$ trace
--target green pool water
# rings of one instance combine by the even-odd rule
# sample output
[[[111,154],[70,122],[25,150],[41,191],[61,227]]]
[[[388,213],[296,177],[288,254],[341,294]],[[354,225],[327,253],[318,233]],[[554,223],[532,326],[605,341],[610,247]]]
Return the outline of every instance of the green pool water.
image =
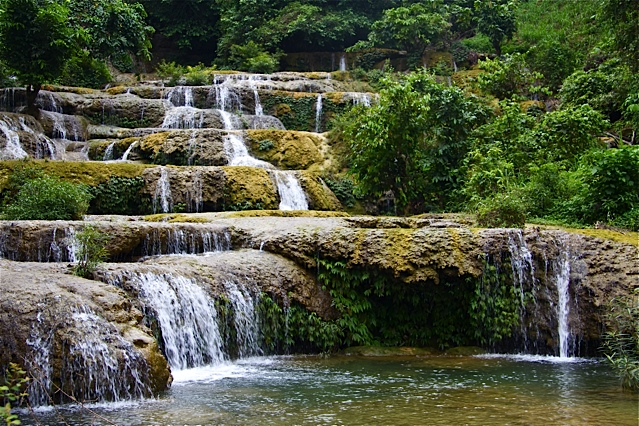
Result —
[[[607,364],[590,360],[563,360],[559,358],[486,356],[482,357],[387,357],[371,358],[349,357],[290,357],[256,358],[215,366],[176,372],[173,387],[155,400],[93,405],[87,407],[67,406],[21,412],[22,424],[120,425],[464,425],[638,425],[639,403],[636,394],[621,391],[617,380]]]

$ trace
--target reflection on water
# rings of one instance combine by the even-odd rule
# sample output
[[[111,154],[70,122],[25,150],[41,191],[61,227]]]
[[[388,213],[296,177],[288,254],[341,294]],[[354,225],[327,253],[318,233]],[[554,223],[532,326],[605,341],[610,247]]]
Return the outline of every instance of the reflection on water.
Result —
[[[28,413],[22,413],[23,424],[109,424],[105,419],[116,424],[180,425],[211,424],[239,425],[342,424],[347,425],[390,424],[394,425],[443,424],[503,425],[508,424],[544,425],[551,424],[582,425],[637,425],[638,405],[636,395],[621,392],[617,381],[608,367],[596,362],[555,362],[558,358],[500,357],[481,357],[374,358],[336,357],[325,359],[305,357],[254,358],[233,363],[176,372],[172,389],[156,400],[125,404],[107,404],[90,407],[101,418],[75,406],[37,412],[37,421]]]

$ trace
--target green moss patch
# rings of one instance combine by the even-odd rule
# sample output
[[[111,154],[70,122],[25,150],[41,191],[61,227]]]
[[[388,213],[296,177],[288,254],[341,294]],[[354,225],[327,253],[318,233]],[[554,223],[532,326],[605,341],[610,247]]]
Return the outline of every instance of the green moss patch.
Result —
[[[225,174],[225,186],[224,190],[225,206],[225,210],[278,209],[278,197],[275,186],[266,170],[250,167],[228,167],[222,167]]]
[[[248,130],[247,134],[251,149],[253,153],[256,157],[269,162],[281,169],[296,170],[300,170],[307,169],[317,163],[322,162],[322,157],[317,147],[319,145],[318,136],[314,134],[305,132],[278,130]]]

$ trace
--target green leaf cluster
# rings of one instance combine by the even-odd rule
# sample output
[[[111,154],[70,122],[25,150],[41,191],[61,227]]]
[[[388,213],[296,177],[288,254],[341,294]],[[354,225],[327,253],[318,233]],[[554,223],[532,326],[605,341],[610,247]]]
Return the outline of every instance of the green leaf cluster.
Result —
[[[64,181],[55,176],[41,175],[41,176],[26,180],[15,196],[7,200],[2,213],[2,217],[8,220],[81,220],[88,210],[91,195],[88,189],[83,185]]]
[[[4,377],[0,381],[0,400],[3,405],[0,405],[0,419],[7,425],[20,425],[21,423],[17,415],[11,412],[13,406],[19,405],[23,398],[27,397],[26,386],[29,380],[26,376],[26,372],[16,363],[10,363],[6,368]]]
[[[639,391],[639,291],[635,290],[634,294],[624,297],[615,297],[607,304],[605,317],[606,331],[603,336],[603,351],[608,361],[616,371],[620,379],[622,387],[636,392]]]
[[[75,235],[75,241],[77,244],[77,263],[74,267],[73,272],[75,275],[86,278],[92,278],[99,264],[105,261],[109,255],[106,245],[111,238],[109,235],[99,230],[91,225],[87,225]]]

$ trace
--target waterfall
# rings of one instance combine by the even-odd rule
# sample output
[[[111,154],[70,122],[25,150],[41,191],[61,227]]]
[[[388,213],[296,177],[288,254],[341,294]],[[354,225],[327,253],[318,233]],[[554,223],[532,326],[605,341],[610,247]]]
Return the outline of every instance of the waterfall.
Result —
[[[220,115],[222,119],[225,130],[235,130],[241,128],[241,123],[239,122],[239,118],[235,115],[229,112],[223,110],[219,110]]]
[[[245,166],[256,167],[266,169],[274,169],[273,165],[267,162],[255,158],[250,155],[243,139],[240,135],[234,134],[228,134],[224,139],[224,147],[228,160],[228,165],[233,166]]]
[[[22,147],[20,142],[20,138],[16,130],[14,130],[4,121],[0,119],[0,130],[4,136],[6,140],[6,144],[4,149],[0,150],[0,160],[4,160],[19,159],[28,157],[27,153]]]
[[[205,229],[201,230],[185,229],[186,230],[168,228],[164,230],[154,230],[146,235],[142,250],[144,256],[150,256],[183,254],[181,255],[226,251],[231,249],[231,241],[230,234],[225,230],[213,230]]]
[[[166,167],[161,167],[160,177],[156,183],[156,187],[155,194],[153,201],[153,212],[156,213],[161,209],[161,212],[165,213],[169,213],[173,208],[172,201],[172,197],[170,188],[170,184]]]
[[[316,105],[315,127],[315,131],[316,133],[320,133],[321,128],[322,108],[322,94],[318,94]]]
[[[571,329],[569,324],[570,306],[570,281],[572,257],[570,251],[565,249],[565,244],[559,247],[561,250],[557,259],[555,259],[555,274],[554,279],[556,286],[558,296],[556,310],[558,325],[557,331],[559,342],[559,357],[566,358],[574,355],[576,351],[576,338]]]
[[[248,82],[249,80],[249,85],[252,89],[254,94],[255,110],[255,115],[258,116],[262,116],[263,114],[263,109],[261,104],[259,95],[255,82],[258,77],[253,75],[249,77]]]
[[[188,86],[176,86],[167,92],[166,98],[169,102],[171,106],[176,107],[182,106],[187,107],[193,107],[194,104],[193,99],[193,92],[192,87]]]
[[[203,210],[203,185],[202,174],[199,169],[194,172],[192,187],[192,191],[188,190],[186,195],[187,207],[188,211],[198,213]]]
[[[279,210],[308,210],[308,203],[304,192],[300,184],[293,171],[275,171],[274,174],[280,199]]]
[[[236,341],[238,356],[242,358],[250,356],[262,355],[264,353],[259,346],[259,331],[257,314],[255,308],[257,300],[252,296],[248,290],[238,287],[234,282],[226,282],[225,287],[230,304],[233,310],[233,322],[236,334]]]
[[[241,111],[242,107],[240,95],[234,91],[230,85],[231,80],[230,76],[226,76],[216,75],[214,79],[214,85],[209,91],[209,98],[215,97],[214,98],[211,103],[215,104],[215,108],[225,111]]]
[[[169,274],[160,275],[152,273],[125,273],[124,277],[116,278],[116,285],[125,277],[127,284],[137,289],[140,297],[148,310],[153,311],[154,319],[158,322],[161,332],[164,352],[171,368],[177,370],[219,363],[226,359],[222,349],[223,343],[218,326],[215,304],[212,298],[197,284],[195,280]]]
[[[342,54],[340,57],[339,64],[339,71],[346,71],[347,69],[346,55]]]
[[[192,164],[193,166],[193,161],[195,156],[195,152],[197,147],[197,143],[196,132],[192,130],[189,137],[187,148],[187,165],[191,166]]]
[[[127,161],[130,153],[135,146],[137,146],[138,142],[139,141],[136,141],[132,142],[123,154],[121,161]]]
[[[103,158],[103,161],[106,161],[113,160],[113,150],[116,143],[116,141],[113,141],[113,142],[109,144],[105,150]]]
[[[54,112],[62,114],[63,112],[63,108],[58,102],[55,94],[49,91],[41,90],[37,96],[37,101],[40,105],[43,110]]]
[[[45,154],[43,151],[43,147],[46,146],[46,150],[50,159],[55,160],[56,158],[55,152],[56,152],[55,146],[51,140],[45,135],[39,132],[34,131],[31,127],[28,126],[26,122],[24,117],[20,116],[18,119],[22,132],[23,131],[32,135],[36,141],[36,148],[35,157],[39,159],[45,158]]]
[[[190,106],[179,106],[168,109],[166,112],[163,122],[160,127],[167,129],[189,129],[202,128],[204,123],[204,118],[205,116],[204,111]]]
[[[63,313],[62,323],[65,327],[62,361],[59,387],[79,401],[117,401],[142,398],[151,395],[148,374],[148,366],[143,356],[127,341],[122,338],[115,327],[86,306],[80,306]],[[56,399],[67,399],[59,395],[51,379],[52,372],[51,357],[55,327],[47,330],[42,317],[42,312],[38,312],[29,337],[26,343],[32,350],[33,358],[30,362],[30,369],[36,378],[29,387],[29,400],[32,405],[46,405],[52,402],[51,397],[57,394]]]

